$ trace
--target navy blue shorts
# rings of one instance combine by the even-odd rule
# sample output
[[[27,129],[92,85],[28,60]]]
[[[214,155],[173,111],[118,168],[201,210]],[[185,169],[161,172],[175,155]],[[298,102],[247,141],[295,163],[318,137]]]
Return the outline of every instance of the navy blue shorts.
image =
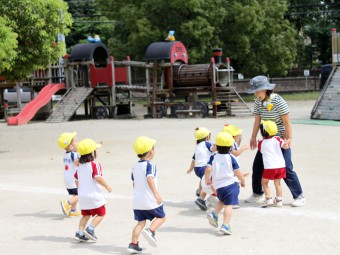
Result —
[[[216,190],[218,199],[223,202],[224,205],[235,205],[239,204],[238,197],[240,190],[239,184],[236,181],[235,183],[224,187],[219,188]]]
[[[194,167],[194,169],[196,176],[200,178],[201,180],[203,176],[204,176],[206,167],[207,166],[202,166],[204,167]]]
[[[162,205],[157,208],[150,210],[134,210],[134,216],[135,220],[139,221],[143,221],[148,219],[148,220],[152,221],[155,218],[163,218],[165,217],[165,213],[163,209],[163,205]]]
[[[77,188],[73,188],[75,189],[67,189],[69,195],[78,195],[78,191]]]

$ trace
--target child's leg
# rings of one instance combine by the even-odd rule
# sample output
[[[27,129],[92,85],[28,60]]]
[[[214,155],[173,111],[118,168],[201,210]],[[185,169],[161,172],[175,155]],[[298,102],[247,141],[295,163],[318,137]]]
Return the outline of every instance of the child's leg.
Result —
[[[276,197],[278,198],[282,198],[282,192],[281,179],[275,179],[274,182],[275,187],[276,191]]]
[[[100,216],[96,215],[98,216],[94,217],[91,223],[91,224],[93,227],[94,228],[98,226],[102,220],[103,220],[104,216]]]
[[[155,231],[156,230],[165,222],[166,218],[167,217],[162,217],[164,218],[155,218],[152,222],[150,228],[151,231]]]
[[[206,196],[206,192],[203,191],[203,189],[201,189],[200,194],[200,198],[203,200],[205,200]]]
[[[266,199],[269,200],[267,199],[271,198],[270,191],[268,183],[269,183],[269,179],[262,178],[262,181],[261,181],[265,195]]]
[[[200,180],[199,182],[199,190],[201,193],[202,189],[202,185]]]
[[[223,209],[224,205],[222,201],[218,201],[220,202],[216,203],[216,205],[213,211],[214,211],[215,215],[218,216],[218,215],[221,211]]]
[[[145,226],[146,222],[146,220],[142,221],[139,221],[135,227],[134,228],[132,234],[132,239],[131,243],[136,244],[138,243],[139,237],[141,233],[141,232]]]
[[[224,213],[223,224],[225,225],[229,225],[232,214],[232,205],[225,205],[224,208]]]
[[[69,202],[71,206],[71,210],[75,210],[76,208],[76,207],[78,200],[78,196],[77,195],[73,195],[69,201]]]
[[[83,232],[85,228],[87,223],[91,216],[89,215],[85,216],[84,216],[80,219],[79,226],[79,231],[82,231]]]

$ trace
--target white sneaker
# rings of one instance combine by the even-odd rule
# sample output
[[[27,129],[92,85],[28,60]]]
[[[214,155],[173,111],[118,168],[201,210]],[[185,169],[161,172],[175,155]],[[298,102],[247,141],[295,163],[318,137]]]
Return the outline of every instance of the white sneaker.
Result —
[[[265,208],[270,207],[274,205],[273,199],[271,198],[267,199],[261,204],[262,209],[263,208]]]
[[[275,196],[274,201],[274,206],[277,207],[282,207],[283,205],[283,204],[282,200],[278,200]]]
[[[247,203],[263,203],[265,201],[265,197],[264,194],[260,195],[255,194],[253,193],[249,198],[244,201]]]
[[[211,195],[207,198],[206,203],[207,201],[207,206],[211,207],[215,207],[217,205],[215,204],[219,202],[219,199],[215,196]]]
[[[301,195],[296,199],[294,201],[291,205],[293,207],[300,207],[305,205],[306,204],[306,200],[305,197],[304,197]]]
[[[236,205],[232,205],[232,209],[238,209],[242,207],[238,204],[234,204]]]
[[[211,203],[215,203],[215,204],[219,202],[220,201],[217,197],[217,196],[210,195],[207,199],[207,201]]]

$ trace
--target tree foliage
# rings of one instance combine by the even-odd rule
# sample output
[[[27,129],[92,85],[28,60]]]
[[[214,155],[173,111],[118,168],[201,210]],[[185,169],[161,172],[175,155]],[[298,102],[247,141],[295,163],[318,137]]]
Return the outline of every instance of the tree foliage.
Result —
[[[7,23],[4,18],[0,17],[0,73],[11,70],[11,66],[14,60],[17,55],[17,51],[16,50],[18,46],[17,44],[17,40],[16,40],[18,35],[14,32],[12,31],[14,30],[5,24]]]
[[[310,67],[314,64],[317,64],[318,61],[323,64],[331,63],[331,28],[335,28],[340,29],[338,25],[340,20],[340,0],[327,0],[323,1],[317,0],[289,0],[289,6],[286,17],[294,26],[296,31],[300,38],[299,57],[298,55],[297,63],[301,66]]]
[[[174,0],[170,1],[156,0],[97,0],[103,13],[110,19],[116,20],[113,36],[108,42],[116,59],[124,58],[128,53],[133,58],[142,60],[147,46],[152,42],[164,40],[169,30],[175,30],[176,39],[183,42],[189,51],[189,60],[191,64],[208,62],[211,56],[211,50],[216,47],[223,47],[225,54],[231,58],[233,66],[248,75],[254,75],[259,73],[272,74],[282,74],[293,65],[296,54],[296,40],[294,31],[288,22],[284,20],[284,14],[287,9],[286,0],[265,0],[261,1],[249,0],[213,0]]]
[[[45,68],[50,64],[56,62],[63,53],[66,45],[62,42],[56,43],[58,33],[65,34],[69,32],[68,28],[71,24],[71,17],[67,10],[67,4],[61,0],[0,0],[0,12],[2,16],[6,21],[8,27],[17,35],[17,53],[10,68],[1,73],[9,80],[20,80],[26,78],[34,69]]]
[[[69,34],[66,38],[66,43],[68,47],[68,52],[70,52],[72,47],[76,44],[81,43],[87,42],[87,37],[90,36],[99,35],[103,43],[107,45],[108,39],[112,37],[113,27],[114,21],[111,21],[101,13],[97,3],[95,0],[64,0],[68,3],[69,7],[68,11],[72,15],[73,21],[73,25]]]

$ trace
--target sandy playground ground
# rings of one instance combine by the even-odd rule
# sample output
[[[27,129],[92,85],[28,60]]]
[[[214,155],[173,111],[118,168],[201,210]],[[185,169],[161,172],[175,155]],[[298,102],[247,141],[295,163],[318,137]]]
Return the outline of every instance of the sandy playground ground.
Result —
[[[165,201],[164,206],[168,219],[157,233],[159,248],[153,248],[141,237],[140,244],[144,249],[144,254],[322,254],[340,254],[340,240],[339,236],[340,220],[339,186],[340,172],[340,129],[339,125],[321,125],[299,124],[308,121],[314,101],[289,102],[294,135],[292,147],[294,167],[297,171],[307,199],[307,205],[300,208],[291,208],[292,196],[284,183],[283,208],[261,208],[257,205],[245,204],[244,200],[251,194],[251,177],[246,178],[246,187],[241,190],[240,199],[241,208],[233,211],[231,226],[233,230],[233,236],[221,236],[217,230],[209,225],[205,213],[198,209],[194,203],[198,179],[194,174],[186,174],[195,145],[193,131],[196,126],[204,126],[212,130],[213,140],[225,123],[233,123],[243,129],[243,145],[249,141],[253,122],[253,117],[242,118],[192,119],[144,119],[140,118],[124,120],[95,120],[75,121],[58,124],[34,122],[21,126],[9,126],[4,122],[0,122],[0,197],[1,201],[0,220],[0,232],[1,254],[52,254],[128,254],[127,248],[134,225],[132,206],[132,184],[130,178],[130,172],[137,159],[132,148],[133,140],[140,135],[150,136],[158,140],[155,147],[156,153],[154,160],[158,169],[159,191]],[[107,197],[107,215],[96,230],[98,243],[78,243],[72,239],[78,227],[79,218],[70,218],[62,215],[59,201],[68,197],[63,182],[63,166],[62,159],[63,151],[55,145],[59,134],[65,132],[78,131],[78,141],[88,137],[102,143],[99,153],[98,161],[102,163],[104,176],[114,189],[110,195],[104,191]],[[250,173],[255,151],[246,151],[240,158],[241,170]]]

